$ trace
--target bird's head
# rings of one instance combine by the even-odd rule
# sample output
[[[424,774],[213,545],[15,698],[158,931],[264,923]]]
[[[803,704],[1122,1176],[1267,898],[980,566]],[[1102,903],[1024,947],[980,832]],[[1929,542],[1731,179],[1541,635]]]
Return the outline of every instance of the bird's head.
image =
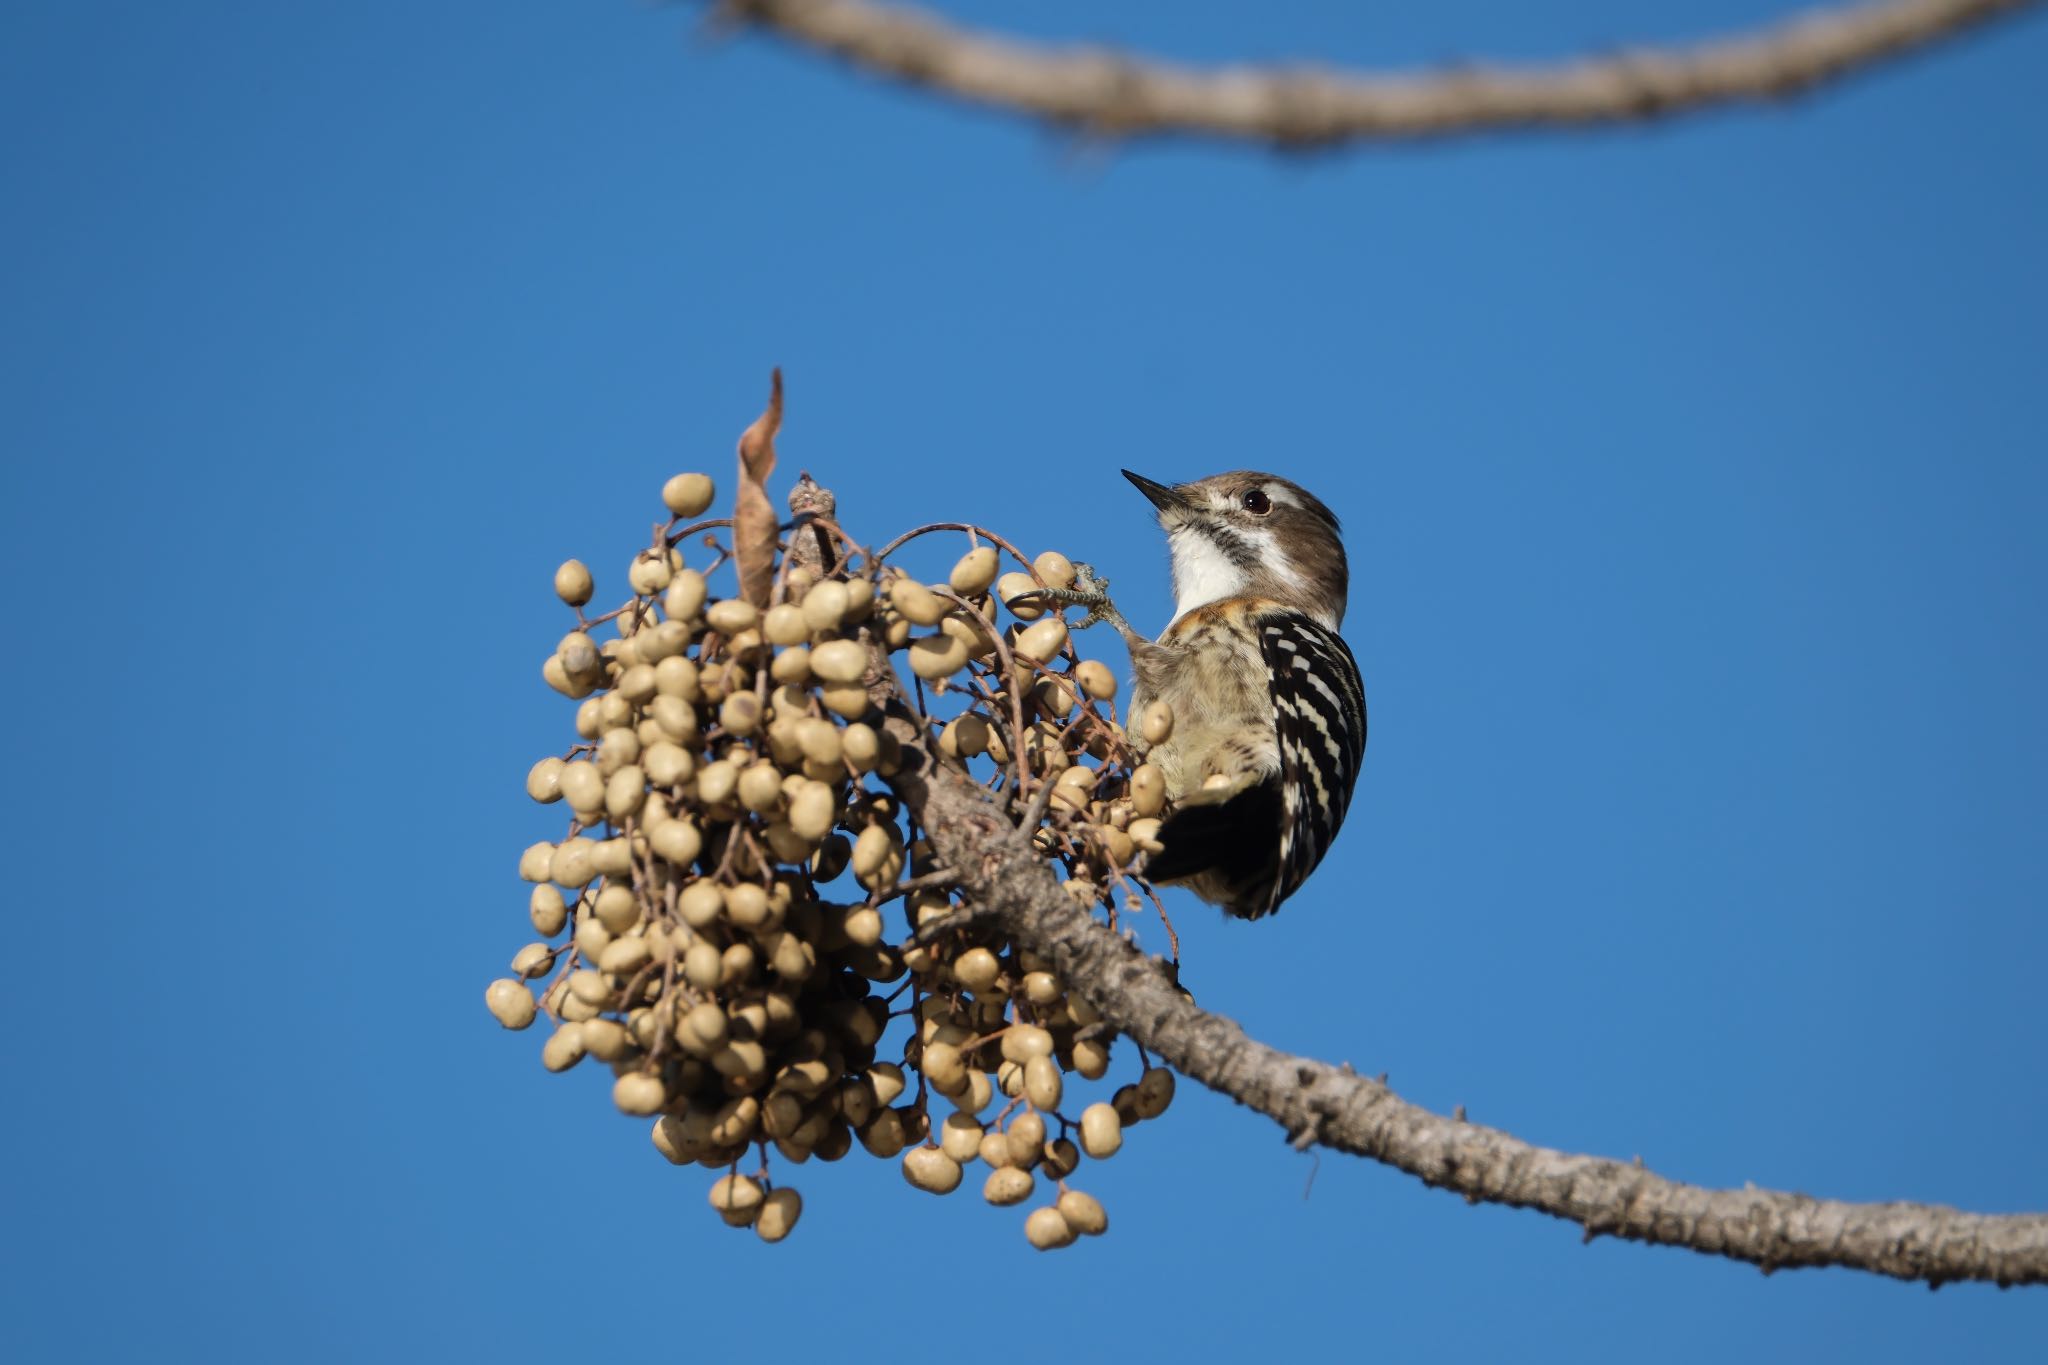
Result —
[[[1255,471],[1233,471],[1178,485],[1162,484],[1124,469],[1123,473],[1155,506],[1171,550],[1176,619],[1199,606],[1232,597],[1251,596],[1274,599],[1336,631],[1342,622],[1348,590],[1348,568],[1337,519],[1321,501],[1288,479]]]

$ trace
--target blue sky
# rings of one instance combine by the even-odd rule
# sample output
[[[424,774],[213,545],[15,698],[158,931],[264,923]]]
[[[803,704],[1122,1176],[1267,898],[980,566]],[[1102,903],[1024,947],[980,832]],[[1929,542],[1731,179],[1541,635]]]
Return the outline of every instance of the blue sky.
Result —
[[[2048,1323],[2042,1292],[1915,1288],[1834,1271],[1780,1274],[1602,1241],[1531,1214],[1471,1207],[1364,1162],[1292,1155],[1272,1126],[1193,1089],[1090,1182],[1114,1222],[1108,1239],[1039,1257],[1006,1211],[918,1195],[872,1159],[803,1172],[804,1224],[774,1250],[712,1223],[700,1173],[670,1170],[588,1074],[552,1077],[481,1009],[481,989],[525,938],[516,852],[555,826],[521,794],[524,769],[568,732],[536,665],[563,627],[548,575],[570,553],[617,579],[677,469],[727,471],[774,363],[790,377],[784,471],[815,470],[868,536],[961,516],[1100,564],[1137,622],[1165,621],[1164,552],[1118,466],[1173,480],[1249,465],[1296,477],[1345,518],[1354,571],[1348,626],[1375,720],[1358,797],[1333,857],[1279,918],[1247,927],[1183,902],[1177,918],[1201,998],[1271,1042],[1387,1072],[1403,1094],[1555,1146],[1627,1156],[1691,1180],[2012,1211],[2046,1208],[2048,881],[2043,392],[2048,366],[2048,24],[2028,18],[1802,104],[1650,130],[1283,159],[1195,144],[1096,149],[872,84],[758,40],[704,41],[693,9],[618,4],[12,5],[0,19],[5,556],[19,601],[5,696],[17,733],[5,802],[19,897],[7,1086],[4,1319],[13,1359],[347,1360],[668,1349],[727,1355],[821,1335],[847,1360],[974,1348],[1231,1360],[1274,1349],[1335,1359],[2038,1360]],[[1300,55],[1372,64],[1548,54],[1709,32],[1778,12],[1763,0],[1552,4],[1057,4],[954,11],[1201,58]]]

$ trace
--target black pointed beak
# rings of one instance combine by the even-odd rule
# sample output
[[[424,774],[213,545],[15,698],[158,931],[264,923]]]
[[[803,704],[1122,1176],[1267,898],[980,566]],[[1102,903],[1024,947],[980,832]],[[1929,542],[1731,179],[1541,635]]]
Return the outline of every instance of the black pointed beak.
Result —
[[[1162,513],[1187,509],[1187,500],[1174,488],[1124,469],[1122,475],[1142,492]]]

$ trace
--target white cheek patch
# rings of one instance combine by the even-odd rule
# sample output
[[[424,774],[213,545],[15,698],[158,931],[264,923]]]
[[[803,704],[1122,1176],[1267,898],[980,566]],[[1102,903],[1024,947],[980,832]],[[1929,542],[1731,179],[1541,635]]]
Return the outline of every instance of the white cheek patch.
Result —
[[[1257,549],[1260,565],[1265,573],[1289,587],[1298,590],[1304,586],[1304,580],[1289,558],[1279,548],[1276,536],[1270,528],[1240,531],[1240,536]]]
[[[1175,621],[1198,607],[1242,593],[1249,581],[1247,573],[1227,557],[1208,537],[1188,528],[1180,528],[1170,534],[1175,596]]]

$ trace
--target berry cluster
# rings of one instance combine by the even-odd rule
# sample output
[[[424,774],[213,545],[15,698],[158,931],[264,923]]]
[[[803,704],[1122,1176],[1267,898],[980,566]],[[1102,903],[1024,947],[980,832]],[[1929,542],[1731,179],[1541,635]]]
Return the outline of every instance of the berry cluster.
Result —
[[[578,619],[542,665],[546,683],[577,703],[575,744],[529,771],[528,795],[571,812],[565,837],[529,846],[519,861],[536,934],[485,993],[490,1012],[510,1030],[550,1021],[542,1064],[562,1072],[593,1056],[613,1072],[613,1100],[624,1113],[654,1118],[653,1143],[667,1160],[720,1172],[709,1198],[721,1218],[773,1242],[788,1236],[803,1208],[796,1189],[770,1177],[771,1153],[790,1164],[839,1160],[855,1149],[899,1162],[911,1187],[948,1194],[981,1162],[984,1199],[1004,1206],[1045,1199],[1025,1220],[1026,1237],[1043,1250],[1107,1229],[1102,1205],[1066,1182],[1084,1160],[1111,1157],[1131,1124],[1163,1114],[1173,1095],[1173,1073],[1150,1065],[1107,1098],[1078,1104],[1070,1092],[1109,1075],[1115,1036],[1048,962],[1016,947],[959,895],[888,780],[919,741],[975,777],[1032,835],[1071,895],[1115,924],[1152,895],[1131,867],[1159,827],[1164,787],[1116,719],[1114,674],[1075,653],[1057,594],[1076,585],[1077,567],[1056,552],[1029,559],[978,527],[925,527],[869,552],[825,516],[801,516],[777,549],[764,601],[713,597],[708,577],[735,554],[703,516],[715,497],[709,477],[684,473],[662,489],[670,518],[626,569],[630,600],[592,617],[593,575],[573,559],[556,571],[555,591]],[[971,545],[942,582],[921,583],[889,562],[910,540],[936,532],[966,532]],[[1140,718],[1138,745],[1165,739],[1173,718],[1162,706]],[[684,544],[708,552],[703,570],[685,565]]]

